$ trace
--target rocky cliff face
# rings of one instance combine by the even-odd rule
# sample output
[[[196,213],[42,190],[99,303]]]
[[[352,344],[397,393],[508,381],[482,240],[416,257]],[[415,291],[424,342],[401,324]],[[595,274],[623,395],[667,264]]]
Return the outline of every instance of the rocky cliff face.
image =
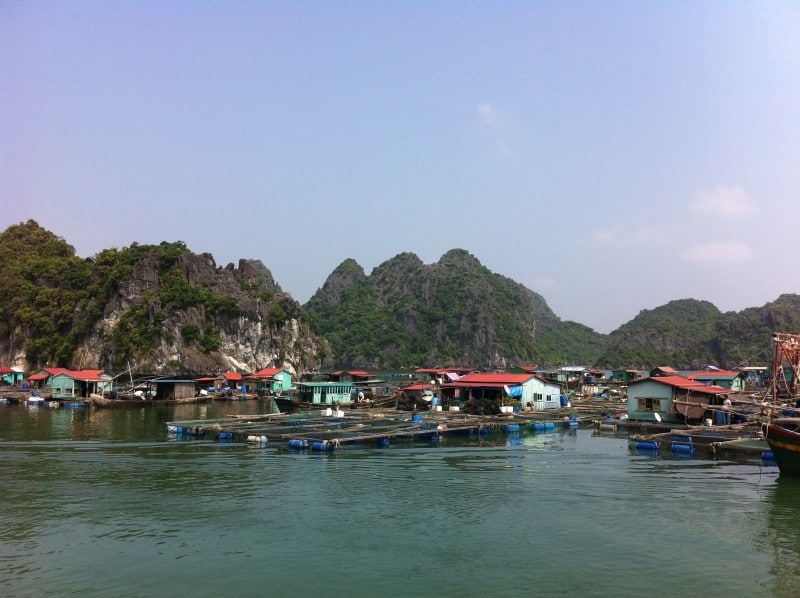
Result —
[[[79,368],[101,367],[112,373],[130,369],[153,374],[209,374],[232,369],[248,373],[266,367],[282,367],[297,374],[317,372],[321,360],[329,351],[326,343],[318,339],[301,307],[277,285],[268,269],[258,260],[241,260],[238,265],[217,266],[210,254],[195,255],[181,242],[141,245],[105,250],[86,260],[75,256],[74,248],[31,220],[0,232],[0,362],[33,370],[48,366]]]
[[[313,334],[302,315],[299,304],[281,290],[266,267],[258,260],[240,260],[238,266],[217,267],[212,257],[188,253],[180,256],[170,275],[180,274],[188,288],[203,289],[212,297],[227,298],[223,310],[208,301],[176,306],[162,300],[165,283],[157,252],[147,255],[134,265],[131,279],[122,282],[104,308],[103,316],[95,325],[91,333],[80,343],[76,352],[76,361],[86,365],[99,364],[103,367],[117,369],[130,362],[133,370],[166,373],[211,373],[228,370],[251,372],[264,367],[282,367],[296,373],[318,371],[324,346]],[[153,337],[146,350],[126,351],[125,339],[143,328]]]

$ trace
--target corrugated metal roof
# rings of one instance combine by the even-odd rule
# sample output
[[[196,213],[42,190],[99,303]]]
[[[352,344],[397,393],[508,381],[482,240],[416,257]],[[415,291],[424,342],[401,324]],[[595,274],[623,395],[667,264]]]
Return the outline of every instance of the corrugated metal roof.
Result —
[[[731,379],[742,375],[742,372],[719,370],[711,370],[707,371],[700,371],[689,374],[688,379],[692,380],[701,379],[713,379],[720,378]]]
[[[280,372],[285,370],[282,368],[273,367],[271,368],[263,368],[251,375],[254,377],[271,377]]]
[[[519,374],[491,372],[474,372],[462,376],[458,381],[452,384],[469,383],[484,383],[506,385],[522,384],[535,377],[533,374]]]
[[[731,392],[730,389],[712,385],[708,385],[679,376],[662,376],[658,377],[649,377],[629,383],[629,388],[646,382],[654,382],[667,385],[676,388],[710,394],[726,394]]]
[[[351,376],[368,377],[372,375],[369,372],[361,370],[340,370],[341,371],[332,372],[331,376],[332,375],[337,376],[344,374],[350,374]]]

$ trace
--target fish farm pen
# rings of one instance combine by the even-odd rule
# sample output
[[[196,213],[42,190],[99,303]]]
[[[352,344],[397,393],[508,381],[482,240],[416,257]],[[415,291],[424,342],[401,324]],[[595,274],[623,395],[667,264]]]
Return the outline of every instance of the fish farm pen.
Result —
[[[316,412],[285,414],[271,414],[232,416],[221,419],[172,422],[167,423],[167,433],[173,437],[204,439],[232,442],[248,442],[258,444],[283,443],[290,448],[318,451],[330,451],[349,445],[363,445],[388,446],[391,441],[424,438],[435,440],[444,436],[499,433],[510,434],[522,431],[541,432],[554,431],[557,427],[574,429],[583,426],[594,426],[594,421],[574,414],[566,415],[559,422],[543,421],[532,414],[511,414],[495,416],[468,415],[457,412],[435,412],[415,413],[398,411],[340,410],[329,409]]]
[[[674,429],[669,432],[645,435],[632,435],[629,439],[633,450],[640,454],[654,454],[661,451],[670,453],[674,456],[694,457],[695,455],[713,459],[731,457],[759,457],[766,462],[772,461],[774,457],[760,430],[758,422],[750,424],[736,424],[714,428],[695,426],[680,430]]]

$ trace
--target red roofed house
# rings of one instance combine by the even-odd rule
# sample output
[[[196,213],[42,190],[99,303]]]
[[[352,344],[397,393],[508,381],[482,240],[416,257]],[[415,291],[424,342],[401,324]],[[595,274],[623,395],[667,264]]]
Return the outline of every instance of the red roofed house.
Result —
[[[368,372],[361,370],[348,370],[350,371],[341,370],[330,373],[330,377],[331,381],[344,382],[363,382],[371,379],[373,375]]]
[[[112,376],[99,369],[71,370],[64,368],[45,368],[27,378],[32,387],[51,392],[53,399],[87,398],[92,393],[101,394],[106,391],[110,391],[113,384]]]
[[[243,382],[243,378],[242,374],[232,371],[222,373],[216,378],[215,385],[219,391],[226,388],[231,389],[237,389],[239,385]]]
[[[651,421],[660,420],[675,423],[701,423],[712,415],[712,411],[707,409],[707,405],[722,405],[730,390],[723,387],[706,384],[679,376],[656,376],[633,381],[628,386],[628,414],[630,419]]]
[[[256,386],[256,391],[262,391],[280,394],[291,389],[292,385],[292,373],[285,369],[281,368],[264,368],[256,372],[245,377],[245,380],[249,383],[253,382]]]
[[[505,402],[509,399],[515,401],[519,401],[521,407],[536,410],[560,407],[560,388],[558,384],[550,382],[532,374],[481,372],[474,372],[465,375],[455,381],[441,385],[443,396],[450,405],[456,402],[465,402],[472,398],[477,399],[487,399]]]

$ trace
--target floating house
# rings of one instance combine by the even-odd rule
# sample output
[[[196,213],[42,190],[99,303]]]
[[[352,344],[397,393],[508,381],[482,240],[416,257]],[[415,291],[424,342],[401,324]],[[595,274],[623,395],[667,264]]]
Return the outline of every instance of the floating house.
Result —
[[[626,369],[628,370],[611,370],[611,381],[622,384],[626,384],[642,378],[644,374],[638,370]]]
[[[331,382],[346,382],[365,383],[369,381],[372,381],[373,377],[369,372],[362,370],[341,370],[330,373],[329,377]]]
[[[197,394],[197,383],[195,380],[175,379],[156,379],[148,381],[148,385],[155,390],[152,396],[155,400],[162,400],[171,401],[189,399],[194,398]]]
[[[417,377],[424,380],[426,379],[433,383],[440,384],[456,380],[473,370],[469,368],[420,368],[415,370]]]
[[[722,405],[730,390],[719,386],[709,385],[679,376],[658,376],[633,381],[628,386],[628,415],[631,420],[662,421],[677,423],[700,423],[710,415],[708,405]]]
[[[0,366],[0,383],[10,385],[18,385],[22,383],[24,379],[24,371],[13,368],[4,366]]]
[[[256,372],[245,377],[245,382],[249,384],[254,383],[256,392],[263,392],[267,394],[280,394],[289,391],[292,386],[292,373],[286,369],[280,368],[264,368]]]
[[[101,394],[112,389],[113,379],[111,375],[99,369],[71,370],[64,368],[45,368],[31,375],[28,379],[32,387],[51,393],[52,399],[65,399],[88,398],[90,394]]]
[[[322,405],[343,404],[350,404],[354,395],[355,385],[352,381],[345,381],[343,382],[309,382],[297,383],[297,396],[299,401]]]
[[[243,381],[243,375],[234,371],[228,371],[220,374],[215,380],[215,386],[217,390],[231,389],[234,390],[239,388]]]
[[[745,374],[745,385],[756,389],[768,386],[770,378],[769,368],[765,366],[748,366],[744,367],[736,368],[736,370]]]
[[[448,404],[462,403],[472,399],[487,399],[505,402],[513,401],[523,408],[529,408],[535,410],[540,410],[560,407],[560,388],[558,384],[546,380],[532,374],[502,373],[490,373],[472,372],[452,382],[441,385],[443,396]]]
[[[713,368],[691,373],[687,378],[701,383],[723,387],[733,392],[739,392],[744,391],[745,386],[746,374],[740,371],[727,371]]]

